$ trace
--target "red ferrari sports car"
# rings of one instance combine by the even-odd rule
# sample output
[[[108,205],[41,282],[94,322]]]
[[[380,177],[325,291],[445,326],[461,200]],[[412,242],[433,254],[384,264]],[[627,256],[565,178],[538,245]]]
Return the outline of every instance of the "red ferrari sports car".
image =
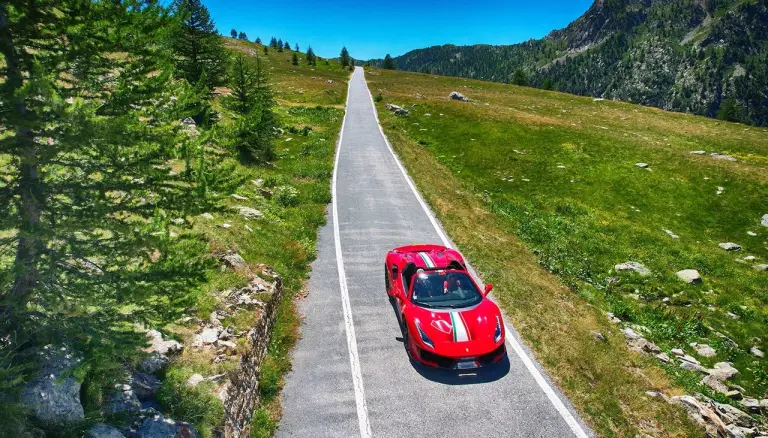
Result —
[[[410,245],[393,249],[386,254],[385,279],[387,294],[397,311],[407,351],[414,360],[430,367],[456,369],[467,369],[476,368],[499,362],[505,357],[505,329],[498,306],[486,297],[493,287],[488,283],[482,292],[467,270],[464,259],[457,251],[438,245]]]

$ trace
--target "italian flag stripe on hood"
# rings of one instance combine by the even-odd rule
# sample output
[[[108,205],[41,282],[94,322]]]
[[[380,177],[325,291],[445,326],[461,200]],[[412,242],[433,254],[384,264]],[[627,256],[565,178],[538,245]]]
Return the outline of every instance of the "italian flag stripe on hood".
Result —
[[[469,341],[468,331],[465,324],[460,312],[451,312],[449,313],[452,325],[453,333],[453,338],[454,342],[465,342]]]

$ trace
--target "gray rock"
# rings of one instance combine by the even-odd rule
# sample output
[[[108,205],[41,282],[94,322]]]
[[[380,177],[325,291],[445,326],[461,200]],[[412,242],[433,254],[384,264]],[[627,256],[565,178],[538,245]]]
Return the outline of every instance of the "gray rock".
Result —
[[[247,268],[247,265],[244,259],[239,254],[235,253],[229,253],[222,257],[222,261],[229,267],[236,270],[241,269]]]
[[[695,372],[704,373],[707,371],[705,368],[698,364],[682,360],[679,364],[680,368],[686,370]]]
[[[175,225],[179,226],[185,223],[185,220],[182,218],[176,218],[171,220],[171,222]]]
[[[684,356],[685,354],[683,350],[679,348],[676,348],[671,350],[671,352],[676,356]]]
[[[596,331],[591,331],[592,336],[597,340],[601,342],[605,342],[606,340],[605,336],[601,333]]]
[[[628,327],[622,330],[623,335],[629,340],[634,340],[641,339],[643,338],[632,329]]]
[[[409,110],[407,110],[397,105],[393,104],[388,104],[384,107],[388,110],[391,111],[396,115],[405,116],[409,115]]]
[[[765,227],[768,227],[768,214],[766,214],[762,216],[761,221],[761,225]]]
[[[682,270],[677,272],[676,275],[678,278],[690,284],[697,284],[702,282],[702,279],[698,271],[693,269]]]
[[[40,361],[40,370],[22,389],[20,393],[20,402],[26,408],[42,423],[53,426],[66,425],[82,420],[84,416],[84,411],[79,398],[81,384],[73,376],[63,377],[62,375],[77,366],[79,361],[67,347],[56,347],[46,346],[37,353]]]
[[[762,410],[763,414],[768,415],[768,399],[762,399],[759,401],[760,409]]]
[[[722,394],[726,394],[729,390],[728,386],[723,383],[722,381],[711,375],[707,375],[702,379],[700,383],[706,386],[717,392]]]
[[[264,214],[260,211],[256,209],[248,207],[242,206],[235,206],[234,209],[238,210],[238,214],[239,214],[247,220],[256,219],[264,218]]]
[[[244,196],[236,194],[231,194],[230,196],[235,199],[240,201],[244,201],[248,200],[248,198]]]
[[[706,153],[706,151],[702,151],[698,150],[700,151],[692,151],[689,153],[693,154],[700,155],[705,155]]]
[[[160,382],[158,378],[152,375],[139,372],[137,372],[132,375],[131,382],[131,387],[139,400],[141,401],[145,401],[153,398],[160,386]]]
[[[181,121],[181,124],[185,126],[196,126],[196,122],[191,117],[187,117]]]
[[[661,353],[661,349],[653,343],[643,338],[638,338],[640,339],[635,339],[628,342],[630,348],[638,352],[642,353],[657,354]]]
[[[215,217],[211,214],[206,212],[200,215],[203,219],[209,220],[213,220],[214,218]]]
[[[698,365],[700,365],[700,362],[696,359],[693,357],[689,355],[685,355],[679,358],[682,359],[680,360]]]
[[[634,272],[642,276],[646,276],[651,275],[651,271],[646,267],[642,264],[637,262],[631,261],[630,261],[614,265],[614,269],[618,272],[625,271],[629,271]]]
[[[663,353],[656,354],[656,358],[665,363],[669,363],[671,359],[670,358],[667,354],[662,352]]]
[[[177,353],[183,349],[183,345],[177,341],[173,340],[165,340],[160,332],[156,330],[151,330],[147,332],[147,334],[150,343],[149,352],[156,352],[162,355]]]
[[[725,432],[725,425],[718,415],[712,409],[691,396],[687,395],[675,396],[671,398],[671,402],[682,406],[686,411],[689,417],[697,424],[706,430],[707,436],[714,437],[722,436],[721,432]]]
[[[85,438],[126,438],[118,429],[104,423],[96,423],[86,432]]]
[[[757,357],[762,358],[764,357],[764,352],[757,347],[753,347],[750,349],[750,353]]]
[[[716,409],[725,423],[733,423],[742,427],[751,427],[755,424],[753,419],[746,413],[732,405],[728,404],[713,402]]]
[[[457,100],[466,102],[470,102],[471,100],[462,94],[456,91],[452,91],[449,95],[449,98],[453,100]]]
[[[755,269],[759,271],[768,271],[768,264],[757,264],[759,265],[755,265],[754,268]]]
[[[636,163],[635,166],[640,168],[644,168],[644,169],[649,167],[649,164],[640,162],[638,163]]]
[[[195,373],[189,377],[186,383],[187,387],[194,387],[198,386],[201,382],[205,381],[205,378],[200,374]]]
[[[729,161],[737,161],[737,159],[731,155],[718,153],[714,152],[716,153],[711,153],[710,156],[715,159]]]
[[[728,362],[719,362],[714,365],[714,368],[708,371],[710,375],[712,375],[721,380],[728,380],[732,378],[740,372],[735,368]]]
[[[218,338],[219,332],[216,328],[205,328],[200,335],[200,341],[204,344],[211,344],[215,343]]]
[[[127,413],[135,413],[141,410],[141,403],[130,385],[126,384],[117,384],[105,404],[104,409],[105,414],[112,415]]]
[[[707,357],[707,358],[716,356],[716,352],[712,347],[707,344],[697,344],[693,347],[697,352],[698,355],[703,357]]]
[[[158,415],[144,420],[134,436],[137,438],[199,438],[200,436],[194,426],[188,423],[174,421]]]
[[[740,402],[740,403],[744,408],[753,413],[760,413],[760,401],[756,399],[748,397],[744,397]]]
[[[739,251],[743,248],[739,245],[731,242],[728,242],[724,243],[720,243],[718,246],[727,251]]]
[[[164,355],[153,351],[150,355],[141,360],[139,364],[139,369],[144,372],[151,374],[155,374],[161,371],[169,364],[170,360]]]

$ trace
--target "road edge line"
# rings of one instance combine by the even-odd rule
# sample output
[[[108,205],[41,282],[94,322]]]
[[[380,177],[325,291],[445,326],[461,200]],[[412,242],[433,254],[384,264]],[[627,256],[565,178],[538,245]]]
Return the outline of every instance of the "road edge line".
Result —
[[[571,413],[539,370],[514,336],[506,336],[506,340],[521,360],[538,385],[544,392],[547,397],[574,434],[580,438],[590,438],[576,419]],[[380,133],[403,176],[425,212],[444,245],[450,248],[454,246],[443,231],[434,214],[418,191],[387,138],[380,123],[374,100],[363,71],[364,78]],[[505,322],[505,328],[508,334],[514,333]]]
[[[345,105],[345,114],[343,119],[334,161],[334,168],[332,180],[332,209],[334,236],[337,265],[347,341],[357,412],[360,434],[361,438],[371,438],[372,434],[369,420],[357,347],[356,337],[344,266],[340,237],[339,220],[338,222],[337,184],[338,165],[349,106],[353,74],[350,78],[348,84],[347,97]]]

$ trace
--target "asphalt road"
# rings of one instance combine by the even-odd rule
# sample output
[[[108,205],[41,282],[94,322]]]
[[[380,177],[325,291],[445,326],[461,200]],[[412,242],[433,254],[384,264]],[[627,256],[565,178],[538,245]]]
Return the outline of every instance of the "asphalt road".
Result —
[[[381,132],[362,69],[358,67],[351,79],[346,115],[337,161],[332,208],[328,212],[328,224],[320,230],[317,260],[313,263],[308,296],[298,304],[305,319],[301,329],[302,336],[293,353],[293,369],[287,376],[283,393],[284,411],[277,437],[396,437],[447,436],[483,437],[500,436],[543,437],[593,436],[560,392],[553,387],[508,324],[508,360],[495,368],[482,370],[475,375],[461,376],[454,372],[433,370],[411,364],[405,351],[396,317],[384,291],[383,260],[387,251],[397,246],[412,243],[444,243],[443,238],[400,168]]]

